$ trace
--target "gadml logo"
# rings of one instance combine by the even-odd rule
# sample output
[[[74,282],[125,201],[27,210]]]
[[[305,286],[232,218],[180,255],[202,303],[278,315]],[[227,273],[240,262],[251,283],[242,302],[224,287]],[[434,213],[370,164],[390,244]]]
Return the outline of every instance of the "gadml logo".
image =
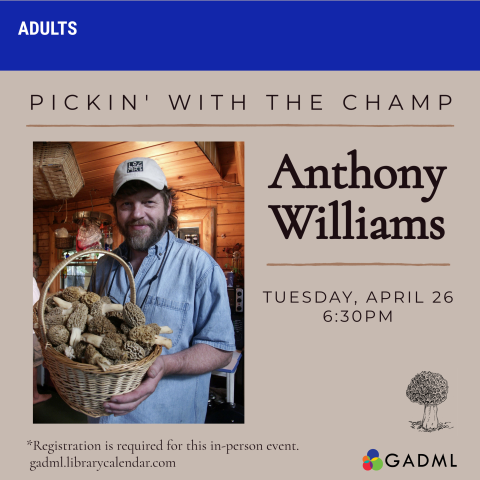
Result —
[[[367,471],[373,470],[377,471],[383,468],[383,462],[379,455],[378,450],[374,449],[370,449],[367,453],[367,455],[363,457],[363,469]]]
[[[450,454],[450,460],[449,464],[447,458],[449,457],[445,458],[445,454],[440,455],[438,454],[434,454],[433,459],[429,458],[426,454],[418,454],[416,457],[409,454],[408,453],[403,462],[400,460],[398,455],[394,453],[391,453],[386,456],[385,460],[386,466],[395,468],[399,466],[404,467],[410,466],[413,467],[458,467],[454,462],[453,454]]]
[[[388,453],[385,458],[385,465],[390,468],[401,467],[451,467],[457,467],[454,461],[453,454],[446,456],[443,454],[434,454],[433,458],[421,453],[415,456],[408,454],[403,458],[395,453]],[[384,465],[384,463],[379,456],[379,451],[371,448],[363,458],[363,469],[367,471],[373,470],[376,471],[381,470]]]

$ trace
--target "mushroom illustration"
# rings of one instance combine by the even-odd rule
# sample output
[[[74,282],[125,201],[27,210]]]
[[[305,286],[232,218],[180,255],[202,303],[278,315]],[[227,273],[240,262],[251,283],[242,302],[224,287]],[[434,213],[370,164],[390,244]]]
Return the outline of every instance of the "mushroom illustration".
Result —
[[[87,327],[88,332],[97,335],[103,335],[110,332],[115,333],[116,329],[114,325],[104,316],[96,316],[91,319],[88,323],[88,329]]]
[[[67,329],[71,332],[70,341],[70,346],[74,347],[80,341],[82,333],[85,329],[87,320],[88,312],[88,308],[85,304],[79,303],[69,317],[66,324]]]
[[[169,350],[172,346],[172,342],[171,340],[159,335],[155,335],[153,328],[151,328],[151,325],[140,325],[131,329],[129,333],[129,339],[137,343],[143,347],[147,346],[150,347],[154,345],[159,345],[164,346]]]
[[[115,312],[113,311],[123,312],[123,306],[119,304],[111,304],[113,303],[108,304],[103,302],[99,300],[99,301],[94,303],[90,308],[90,314],[95,317],[100,315],[104,316],[109,312]]]
[[[131,328],[139,325],[144,325],[146,321],[145,316],[140,308],[136,305],[130,302],[129,302],[124,305],[123,316],[124,322],[128,324]]]
[[[413,378],[407,388],[406,395],[410,401],[424,405],[424,413],[422,421],[422,428],[426,430],[431,431],[438,429],[439,425],[437,414],[438,406],[446,400],[448,391],[448,384],[441,374],[423,371]]]
[[[84,354],[84,358],[86,363],[99,366],[104,372],[108,370],[112,363],[99,352],[95,348],[94,346],[90,344],[86,348]]]
[[[114,360],[119,359],[128,360],[128,353],[121,349],[113,339],[92,334],[87,333],[82,336],[83,341],[92,345],[98,349],[104,356]]]
[[[80,301],[84,303],[90,308],[92,305],[100,300],[100,296],[97,294],[93,292],[89,292],[87,293],[81,297]]]
[[[67,343],[69,338],[69,332],[65,326],[61,325],[54,325],[49,328],[47,335],[47,339],[51,342],[53,346],[57,346],[63,343]]]
[[[133,361],[140,360],[145,357],[145,351],[141,346],[136,343],[132,341],[128,341],[124,344],[123,348],[128,354],[128,358]]]

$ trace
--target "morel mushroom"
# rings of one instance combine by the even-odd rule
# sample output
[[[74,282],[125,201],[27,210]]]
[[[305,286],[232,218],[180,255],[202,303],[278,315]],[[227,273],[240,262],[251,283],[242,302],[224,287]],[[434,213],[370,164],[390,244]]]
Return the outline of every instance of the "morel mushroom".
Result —
[[[82,340],[90,344],[99,349],[102,354],[107,357],[116,360],[116,359],[127,360],[129,355],[124,350],[120,349],[114,340],[110,338],[97,336],[98,335],[87,333],[82,336]]]
[[[54,325],[49,328],[47,335],[47,339],[51,342],[53,346],[57,346],[63,343],[67,343],[69,338],[69,332],[65,326],[61,325]]]
[[[103,303],[110,304],[112,303],[110,298],[108,296],[104,296],[100,299]]]
[[[115,365],[120,365],[128,363],[131,363],[131,361],[127,358],[126,360],[118,359],[112,361],[112,365],[117,366]],[[126,356],[128,357],[128,355]]]
[[[145,357],[147,357],[151,354],[155,347],[154,344],[153,346],[143,347],[145,351]]]
[[[155,323],[151,323],[153,324],[148,324],[148,327],[152,330],[155,335],[159,335],[161,331],[162,326],[161,328],[158,324]]]
[[[80,301],[86,304],[87,305],[90,309],[92,305],[100,300],[100,296],[97,294],[93,292],[89,292],[87,293],[81,297]]]
[[[55,347],[53,348],[60,353],[64,354],[65,350],[68,346],[66,343],[63,343]]]
[[[103,302],[99,300],[99,301],[94,303],[91,307],[90,310],[90,314],[95,317],[100,315],[102,316],[106,315],[106,313],[115,311],[122,312],[123,310],[123,306],[119,304],[111,304],[113,303],[108,304]]]
[[[84,354],[85,350],[88,345],[89,344],[83,341],[79,341],[74,348],[74,354],[77,359],[80,360],[84,358]]]
[[[122,347],[125,342],[127,341],[127,337],[123,334],[111,332],[107,332],[109,333],[105,334],[105,338],[109,338],[113,340],[114,340],[117,345],[117,346]]]
[[[123,316],[124,322],[128,324],[131,327],[139,326],[140,325],[144,325],[146,321],[145,316],[140,308],[136,305],[130,302],[129,302],[124,305]]]
[[[82,333],[84,332],[86,325],[88,313],[88,308],[85,304],[79,303],[69,317],[66,324],[67,329],[71,332],[70,341],[70,346],[75,347],[78,342],[80,341]]]
[[[53,303],[54,301],[56,305],[61,308],[67,310],[72,308],[72,303],[66,301],[58,297],[53,297]]]
[[[51,316],[57,315],[66,316],[70,315],[73,311],[73,309],[72,308],[66,309],[64,309],[60,307],[56,307],[52,309],[51,309],[47,316],[53,315]]]
[[[154,330],[150,325],[140,325],[131,329],[129,333],[129,339],[137,343],[143,347],[148,346],[159,345],[164,346],[169,350],[172,346],[172,342],[171,340],[159,335],[155,335]]]
[[[54,312],[50,313],[44,317],[44,320],[47,330],[52,326],[55,325],[64,325],[67,319],[68,319],[68,315],[64,315]]]
[[[123,309],[119,311],[111,311],[107,313],[107,316],[110,316],[118,318],[122,320],[123,320]],[[112,304],[112,302],[109,303]]]
[[[136,343],[132,341],[128,341],[124,344],[123,348],[128,354],[128,356],[129,360],[133,361],[140,360],[145,357],[145,351],[141,346]]]
[[[62,295],[63,299],[69,302],[71,302],[78,301],[81,297],[87,293],[82,287],[68,287],[63,290]]]
[[[166,326],[159,326],[158,324],[154,323],[150,324],[147,325],[154,331],[155,335],[165,334],[169,334],[173,333],[172,329],[170,327]]]
[[[132,328],[125,323],[122,323],[120,326],[120,328],[121,332],[127,336],[128,336],[129,333],[131,329]]]
[[[69,358],[73,360],[75,359],[74,349],[70,346],[64,343],[61,344],[61,345],[54,347],[58,352],[63,354]]]
[[[49,313],[52,309],[56,308],[57,306],[53,300],[55,297],[55,295],[51,295],[51,296],[47,298],[45,305],[45,313]]]
[[[93,345],[88,345],[85,350],[84,355],[85,360],[88,364],[95,365],[99,366],[105,373],[111,365],[111,361],[104,357],[101,353],[97,351]]]
[[[88,332],[97,335],[104,335],[110,332],[115,334],[116,330],[114,325],[104,316],[98,316],[91,319],[88,323],[88,329],[87,327]]]

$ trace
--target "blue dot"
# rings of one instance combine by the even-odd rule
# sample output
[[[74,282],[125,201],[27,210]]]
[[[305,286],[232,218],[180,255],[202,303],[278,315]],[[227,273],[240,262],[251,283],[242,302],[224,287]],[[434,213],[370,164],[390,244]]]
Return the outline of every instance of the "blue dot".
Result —
[[[374,449],[370,449],[367,454],[367,456],[371,459],[378,457],[379,457],[379,453],[378,450]]]

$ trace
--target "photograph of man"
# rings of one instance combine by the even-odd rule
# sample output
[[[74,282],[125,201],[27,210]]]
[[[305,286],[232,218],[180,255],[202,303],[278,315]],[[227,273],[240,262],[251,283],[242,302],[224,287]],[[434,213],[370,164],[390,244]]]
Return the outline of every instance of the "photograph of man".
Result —
[[[203,250],[176,237],[173,232],[176,228],[174,192],[168,188],[165,175],[155,160],[148,158],[133,158],[120,164],[115,173],[111,202],[118,227],[126,240],[114,252],[128,262],[134,274],[138,306],[143,310],[147,324],[154,323],[172,328],[173,333],[167,336],[172,340],[172,348],[163,351],[150,368],[144,380],[136,390],[126,394],[112,397],[104,406],[109,416],[88,419],[92,423],[204,423],[208,404],[210,372],[228,364],[236,347],[226,283],[224,274],[218,263]],[[115,259],[105,256],[100,259],[89,285],[89,290],[103,296],[109,296],[112,302],[122,304],[130,300],[130,285],[125,271]]]

